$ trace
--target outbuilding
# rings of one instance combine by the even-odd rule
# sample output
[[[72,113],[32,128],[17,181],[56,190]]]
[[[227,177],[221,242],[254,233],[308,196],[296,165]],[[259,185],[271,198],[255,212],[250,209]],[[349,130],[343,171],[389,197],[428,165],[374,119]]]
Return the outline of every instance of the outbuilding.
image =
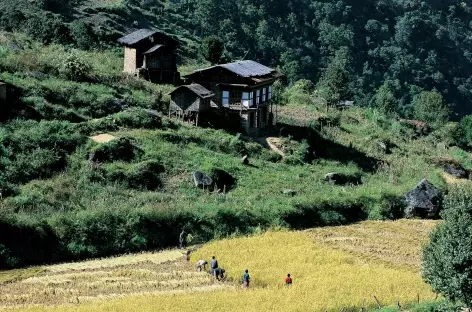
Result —
[[[185,120],[185,119],[197,125],[201,113],[205,113],[211,109],[212,99],[215,95],[213,92],[198,84],[191,84],[187,85],[183,85],[177,88],[170,93],[171,99],[169,110],[169,116],[173,116]]]

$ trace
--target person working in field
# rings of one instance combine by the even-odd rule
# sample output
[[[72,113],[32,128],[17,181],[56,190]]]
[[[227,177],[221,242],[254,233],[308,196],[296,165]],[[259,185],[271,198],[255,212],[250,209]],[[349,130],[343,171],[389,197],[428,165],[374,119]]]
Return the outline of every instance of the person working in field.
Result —
[[[250,277],[248,273],[248,270],[246,269],[244,274],[243,277],[243,288],[248,289],[249,287],[250,281]]]
[[[181,249],[185,248],[186,246],[186,242],[187,234],[185,230],[186,229],[182,229],[182,231],[179,236],[179,244]]]
[[[288,286],[292,285],[293,279],[292,281],[291,274],[287,274],[287,277],[285,279],[285,285]]]
[[[219,267],[218,262],[215,257],[216,256],[212,256],[212,258],[210,268],[210,273],[213,277],[215,272],[215,268],[216,269]]]
[[[222,268],[217,268],[213,271],[215,271],[215,276],[218,281],[219,281],[225,278],[225,270]]]
[[[198,272],[201,272],[203,267],[203,270],[206,270],[206,267],[207,261],[203,260],[199,260],[196,264],[196,268]]]

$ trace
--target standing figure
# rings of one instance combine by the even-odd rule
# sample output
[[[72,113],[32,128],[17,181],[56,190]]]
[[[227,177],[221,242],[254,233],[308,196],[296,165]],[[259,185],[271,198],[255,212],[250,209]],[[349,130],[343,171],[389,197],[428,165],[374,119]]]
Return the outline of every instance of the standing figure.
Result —
[[[179,236],[179,244],[181,249],[185,248],[186,246],[186,242],[187,234],[185,230],[186,229],[182,229],[182,231]]]
[[[206,267],[207,261],[203,260],[199,260],[196,264],[196,268],[198,272],[201,272],[203,267],[203,270],[206,270]]]
[[[244,274],[243,277],[243,288],[248,289],[249,287],[250,281],[250,277],[248,273],[248,270],[246,269]]]
[[[215,257],[216,256],[212,256],[212,258],[210,268],[210,273],[213,277],[214,276],[214,272],[219,266],[218,267],[218,262]]]
[[[292,285],[293,279],[292,281],[291,274],[287,274],[287,277],[285,279],[285,285],[288,286]]]

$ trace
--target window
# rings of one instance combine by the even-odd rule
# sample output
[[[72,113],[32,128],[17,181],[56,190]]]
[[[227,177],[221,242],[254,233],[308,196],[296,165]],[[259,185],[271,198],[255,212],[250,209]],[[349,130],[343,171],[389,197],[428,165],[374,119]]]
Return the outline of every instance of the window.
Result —
[[[229,91],[222,91],[222,105],[226,107],[229,107]]]
[[[256,93],[256,105],[258,105],[261,101],[261,94],[260,90],[257,90]]]
[[[272,97],[272,86],[269,86],[268,89],[268,99],[270,100]]]
[[[247,92],[243,92],[242,95],[242,102],[243,106],[248,107],[249,107],[251,102],[252,102],[252,93]]]
[[[262,94],[262,100],[260,101],[265,102],[267,99],[267,88],[263,88],[262,91],[263,91]]]

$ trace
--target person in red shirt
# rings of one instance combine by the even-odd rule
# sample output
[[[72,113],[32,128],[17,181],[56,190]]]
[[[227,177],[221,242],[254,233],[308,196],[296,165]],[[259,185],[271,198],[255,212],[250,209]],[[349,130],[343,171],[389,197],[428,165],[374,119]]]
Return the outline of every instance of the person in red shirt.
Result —
[[[292,281],[293,282],[290,274],[287,274],[287,277],[285,279],[285,285],[289,286],[292,285]]]

